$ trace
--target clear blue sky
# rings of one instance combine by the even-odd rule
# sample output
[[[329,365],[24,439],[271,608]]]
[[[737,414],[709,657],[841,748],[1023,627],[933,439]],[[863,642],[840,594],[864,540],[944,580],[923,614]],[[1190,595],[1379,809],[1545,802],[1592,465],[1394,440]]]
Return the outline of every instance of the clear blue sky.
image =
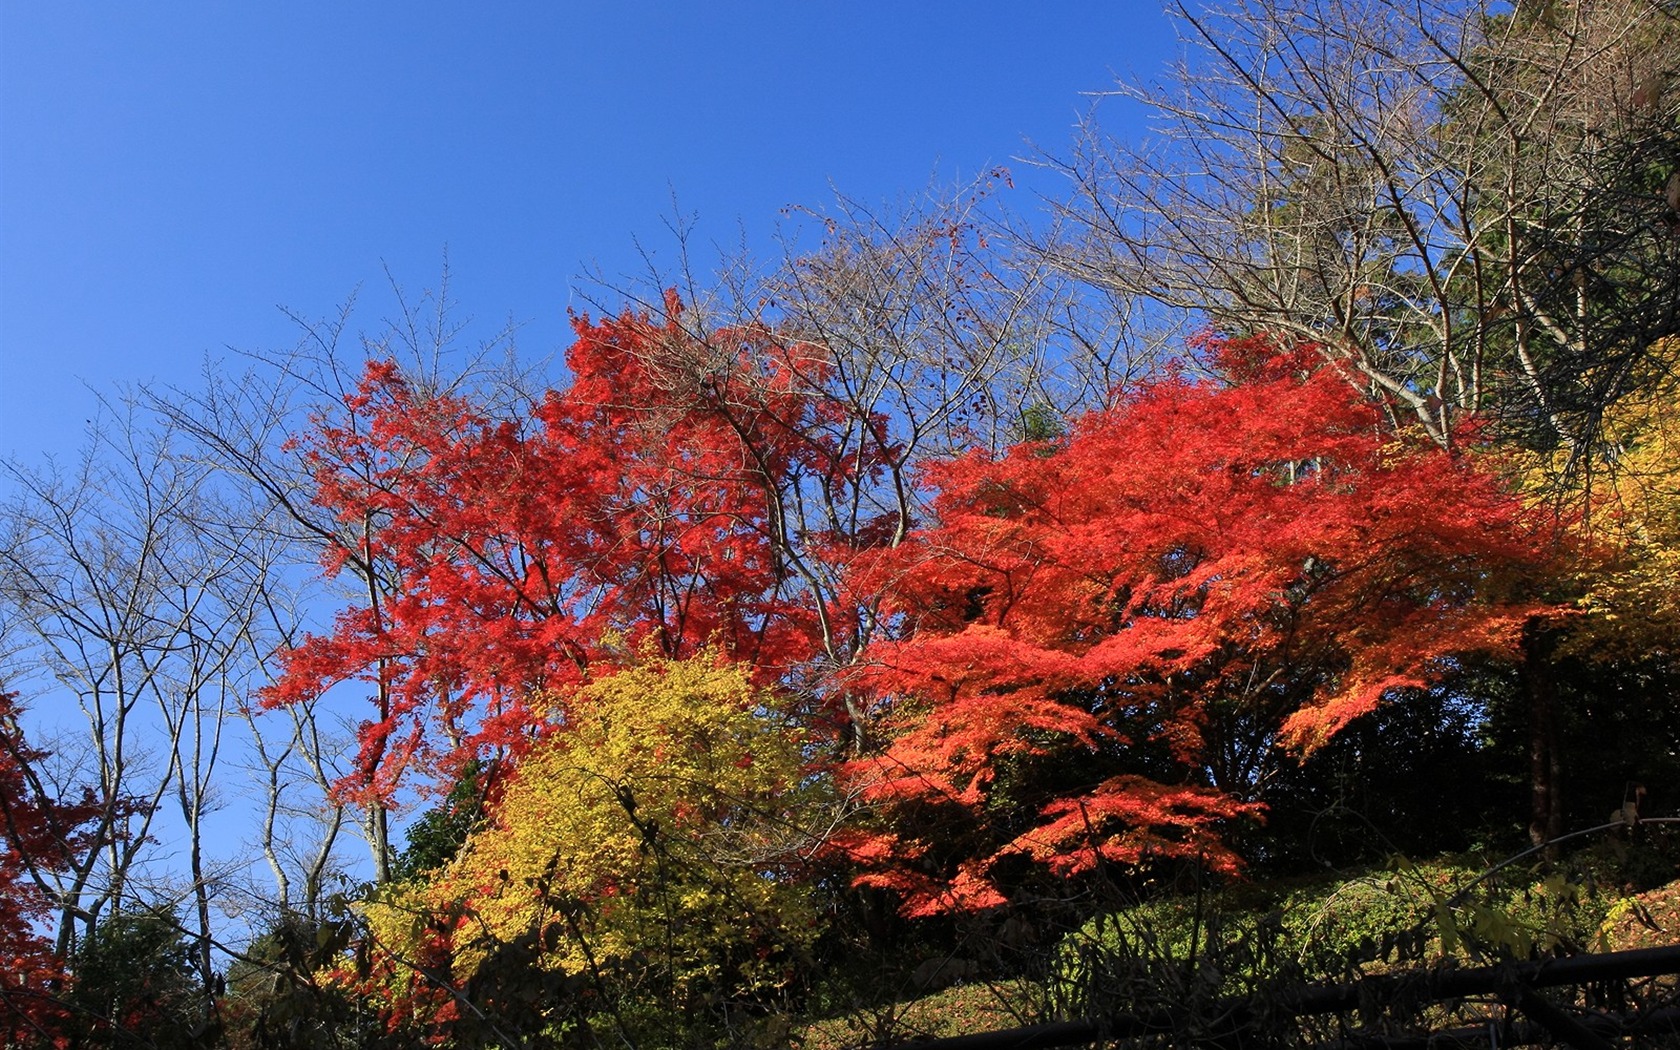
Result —
[[[699,240],[768,242],[783,207],[829,201],[832,186],[869,203],[917,192],[935,176],[953,182],[1041,147],[1063,150],[1076,120],[1118,72],[1153,73],[1172,55],[1172,31],[1153,0],[998,2],[567,0],[445,4],[434,0],[167,0],[163,3],[0,0],[0,458],[73,457],[99,392],[139,380],[191,385],[206,353],[290,347],[298,333],[277,307],[320,318],[362,285],[369,329],[388,306],[384,267],[411,293],[434,286],[447,247],[456,298],[486,336],[511,317],[525,353],[544,358],[565,347],[567,306],[580,306],[578,273],[597,267],[610,276],[639,269],[635,241],[669,252],[673,202],[699,217]],[[1017,164],[1016,210],[1033,209],[1032,189],[1054,186]],[[216,826],[233,827],[249,813],[234,802]],[[1105,123],[1118,132],[1125,111],[1106,106]]]
[[[125,380],[189,381],[206,351],[290,346],[296,333],[276,307],[327,315],[359,284],[378,297],[385,265],[412,292],[434,285],[447,246],[457,300],[489,330],[508,317],[522,323],[520,346],[537,357],[562,348],[579,273],[597,264],[610,275],[635,269],[634,239],[663,248],[673,200],[699,216],[701,240],[766,239],[785,205],[824,203],[831,185],[868,202],[912,192],[937,175],[955,180],[1029,151],[1026,140],[1060,151],[1076,118],[1116,72],[1153,73],[1172,53],[1172,30],[1152,0],[1004,2],[514,2],[58,3],[0,0],[0,454],[29,459],[75,447],[97,390]]]

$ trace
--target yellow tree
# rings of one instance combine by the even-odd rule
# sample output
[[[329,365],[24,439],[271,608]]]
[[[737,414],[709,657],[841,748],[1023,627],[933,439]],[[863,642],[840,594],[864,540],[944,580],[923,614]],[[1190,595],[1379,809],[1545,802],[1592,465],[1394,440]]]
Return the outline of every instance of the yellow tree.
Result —
[[[1646,811],[1674,805],[1671,785],[1680,771],[1680,712],[1671,699],[1680,681],[1680,417],[1675,414],[1680,381],[1671,375],[1647,383],[1608,412],[1601,428],[1604,438],[1586,458],[1559,451],[1541,472],[1541,486],[1559,500],[1579,500],[1580,557],[1574,583],[1579,613],[1537,640],[1550,654],[1537,697],[1530,697],[1536,728],[1529,756],[1537,782],[1549,783],[1545,821],[1536,797],[1534,839],[1555,838],[1569,821],[1595,820],[1619,804],[1637,804],[1647,785],[1652,791]],[[1680,338],[1670,336],[1651,349],[1654,356],[1680,352]],[[1565,764],[1572,773],[1568,808],[1558,793]]]
[[[1608,568],[1589,577],[1583,606],[1588,614],[1574,633],[1574,646],[1616,658],[1643,658],[1654,655],[1680,656],[1680,412],[1680,379],[1670,378],[1646,396],[1623,405],[1607,424],[1607,461],[1589,483],[1593,512],[1589,520],[1595,538],[1607,546],[1611,557]],[[1680,337],[1669,337],[1675,351],[1680,351]]]
[[[669,1026],[729,1026],[764,1010],[795,978],[817,929],[810,880],[798,877],[816,836],[803,824],[824,811],[823,788],[805,769],[803,739],[781,715],[775,695],[752,684],[747,669],[705,653],[684,662],[648,657],[549,705],[555,728],[524,759],[492,808],[489,822],[470,836],[456,860],[423,878],[393,887],[367,909],[375,982],[393,1016],[424,1024],[440,1035],[512,1038],[614,1025],[642,1038]]]

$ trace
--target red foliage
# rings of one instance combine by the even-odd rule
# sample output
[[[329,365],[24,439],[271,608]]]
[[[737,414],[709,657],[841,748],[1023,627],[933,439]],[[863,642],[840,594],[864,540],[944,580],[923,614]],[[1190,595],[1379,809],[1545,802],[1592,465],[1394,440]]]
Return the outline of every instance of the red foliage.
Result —
[[[1221,824],[1248,812],[1279,747],[1308,753],[1394,690],[1426,685],[1462,653],[1512,650],[1525,620],[1539,612],[1522,583],[1542,569],[1543,526],[1478,457],[1395,437],[1341,376],[1311,367],[1314,357],[1257,340],[1211,347],[1240,380],[1228,386],[1175,378],[1140,390],[1110,411],[1084,419],[1060,445],[1024,444],[997,461],[974,454],[932,472],[938,522],[896,550],[872,555],[855,586],[886,593],[901,641],[873,647],[856,683],[874,696],[891,743],[848,770],[857,788],[897,818],[846,844],[870,870],[864,880],[899,888],[911,913],[998,902],[994,879],[1004,858],[1029,857],[1064,875],[1154,857],[1197,857],[1226,870],[1237,860],[1220,842]]]
[[[44,796],[31,768],[47,755],[29,746],[17,721],[21,713],[12,694],[0,693],[0,1046],[63,1046],[59,1025],[66,1018],[56,995],[65,979],[63,968],[37,925],[50,914],[51,901],[34,875],[68,868],[89,846],[83,826],[98,815],[99,807],[89,794],[71,803]]]
[[[576,318],[570,388],[550,392],[521,419],[497,418],[460,398],[424,395],[390,363],[371,363],[358,393],[300,444],[317,480],[317,501],[337,514],[346,536],[327,569],[371,571],[382,581],[370,600],[341,614],[330,636],[311,638],[287,656],[285,674],[269,701],[284,704],[350,679],[375,683],[380,710],[364,727],[358,773],[344,787],[368,799],[387,799],[417,762],[449,772],[483,746],[517,746],[533,726],[527,698],[579,682],[591,661],[651,642],[667,657],[684,658],[709,643],[770,673],[812,656],[818,641],[816,600],[790,573],[782,544],[799,529],[784,518],[791,488],[806,483],[844,490],[872,468],[841,446],[845,422],[813,390],[826,366],[809,345],[780,343],[766,330],[730,330],[701,343],[679,327],[680,306],[672,299],[663,324],[633,313],[596,323]]]

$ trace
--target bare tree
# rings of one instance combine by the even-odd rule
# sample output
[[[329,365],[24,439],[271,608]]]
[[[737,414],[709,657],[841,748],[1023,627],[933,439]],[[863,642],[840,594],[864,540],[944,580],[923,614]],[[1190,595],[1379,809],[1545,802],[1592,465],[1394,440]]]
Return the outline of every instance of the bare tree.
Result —
[[[674,225],[680,255],[674,269],[655,266],[637,285],[604,281],[603,313],[625,299],[684,336],[653,348],[647,365],[667,390],[671,403],[721,415],[746,437],[762,379],[740,363],[739,335],[749,332],[777,347],[796,370],[799,393],[820,406],[818,431],[805,436],[859,465],[856,483],[765,467],[757,478],[768,498],[770,540],[795,586],[804,589],[820,622],[823,655],[812,683],[834,680],[826,671],[853,663],[884,624],[870,598],[845,594],[842,566],[823,545],[838,537],[857,547],[897,545],[925,514],[916,475],[929,462],[979,449],[996,453],[1021,439],[1059,436],[1065,419],[1109,403],[1116,391],[1148,370],[1158,346],[1139,341],[1122,297],[1077,285],[1046,265],[1041,255],[1010,252],[1009,216],[996,202],[1004,172],[951,192],[929,192],[897,207],[877,209],[841,195],[828,209],[799,209],[781,232],[778,254],[764,262],[741,250],[726,257],[718,272],[699,271],[688,254],[690,227]],[[853,698],[841,697],[859,747],[868,717]]]
[[[453,372],[450,343],[459,334],[436,296],[410,304],[398,293],[399,320],[383,322],[376,337],[343,341],[351,312],[305,328],[305,340],[293,353],[256,358],[243,376],[208,368],[199,390],[147,390],[107,403],[85,451],[70,469],[3,464],[10,490],[0,513],[0,609],[8,677],[47,696],[37,707],[55,731],[58,787],[93,779],[103,808],[88,836],[96,848],[40,872],[58,903],[57,950],[65,956],[104,919],[128,910],[181,914],[204,982],[214,980],[212,950],[224,937],[212,912],[220,896],[249,890],[244,859],[206,850],[211,819],[230,800],[229,775],[242,765],[255,772],[261,801],[255,845],[272,870],[276,893],[258,893],[259,904],[320,920],[348,810],[339,793],[350,732],[335,728],[331,699],[267,712],[260,697],[275,672],[275,655],[297,642],[309,622],[331,615],[331,595],[319,586],[319,564],[329,552],[346,552],[351,577],[377,603],[390,595],[386,569],[363,554],[373,522],[341,523],[314,505],[310,469],[287,445],[293,433],[343,410],[366,361],[398,357],[415,380],[441,392],[485,379],[493,371],[476,360]],[[373,804],[360,810],[377,878],[386,878],[391,851],[387,808]],[[496,370],[498,395],[515,398],[511,369]],[[62,709],[61,698],[79,709],[82,726],[70,732]]]
[[[96,848],[53,876],[59,953],[65,955],[105,917],[132,910],[174,913],[187,903],[201,978],[211,982],[212,903],[225,872],[205,853],[206,819],[219,805],[214,785],[223,775],[224,729],[261,663],[252,646],[252,613],[272,562],[239,508],[223,500],[202,469],[181,454],[177,431],[150,428],[148,421],[120,405],[93,430],[88,448],[71,471],[5,465],[13,490],[3,509],[4,551],[0,553],[0,594],[18,646],[9,663],[22,682],[44,690],[49,703],[67,700],[81,712],[80,748],[60,753],[80,766],[74,779],[92,778],[102,810],[91,835]],[[169,858],[176,840],[183,857]]]
[[[1123,85],[1117,93],[1149,107],[1155,134],[1139,146],[1109,140],[1091,121],[1070,157],[1054,161],[1076,188],[1054,238],[1040,245],[1058,266],[1088,282],[1198,315],[1227,330],[1279,332],[1312,340],[1394,413],[1446,443],[1459,416],[1495,408],[1541,443],[1589,449],[1605,407],[1674,362],[1652,360],[1652,348],[1680,325],[1680,215],[1665,197],[1665,182],[1680,163],[1680,93],[1675,90],[1680,31],[1672,6],[1648,0],[1582,0],[1502,9],[1484,0],[1291,0],[1285,3],[1240,2],[1211,12],[1176,6],[1189,54],[1158,86]]]
[[[275,891],[273,896],[253,891],[253,897],[270,908],[277,923],[295,914],[317,925],[325,919],[329,881],[337,870],[337,847],[350,808],[336,794],[334,787],[348,772],[337,760],[353,751],[353,744],[335,733],[326,698],[319,697],[271,710],[247,701],[239,711],[249,728],[251,751],[246,764],[258,785],[261,809],[255,844],[270,869]],[[293,647],[307,615],[283,601],[273,587],[266,591],[257,614],[278,647]],[[274,647],[263,654],[267,684],[272,684]]]

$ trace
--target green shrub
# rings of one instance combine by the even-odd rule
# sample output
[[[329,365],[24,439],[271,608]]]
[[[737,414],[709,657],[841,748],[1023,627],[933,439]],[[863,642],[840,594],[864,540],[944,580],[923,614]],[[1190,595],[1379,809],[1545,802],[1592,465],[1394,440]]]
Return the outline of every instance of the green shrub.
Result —
[[[167,913],[121,912],[105,917],[77,947],[70,960],[71,978],[67,1000],[72,1018],[71,1045],[152,1050],[199,1050],[215,1045],[221,1035],[207,991],[195,969],[195,949],[176,917]]]
[[[1480,867],[1448,860],[1419,864],[1397,859],[1386,869],[1270,892],[1250,886],[1192,897],[1162,897],[1094,917],[1060,943],[1052,967],[1052,990],[1068,1014],[1147,1011],[1153,1007],[1194,1004],[1224,997],[1261,995],[1269,988],[1338,979],[1452,958],[1469,964],[1595,949],[1617,898],[1600,890],[1594,880],[1563,870],[1537,871],[1516,867],[1485,877]]]

